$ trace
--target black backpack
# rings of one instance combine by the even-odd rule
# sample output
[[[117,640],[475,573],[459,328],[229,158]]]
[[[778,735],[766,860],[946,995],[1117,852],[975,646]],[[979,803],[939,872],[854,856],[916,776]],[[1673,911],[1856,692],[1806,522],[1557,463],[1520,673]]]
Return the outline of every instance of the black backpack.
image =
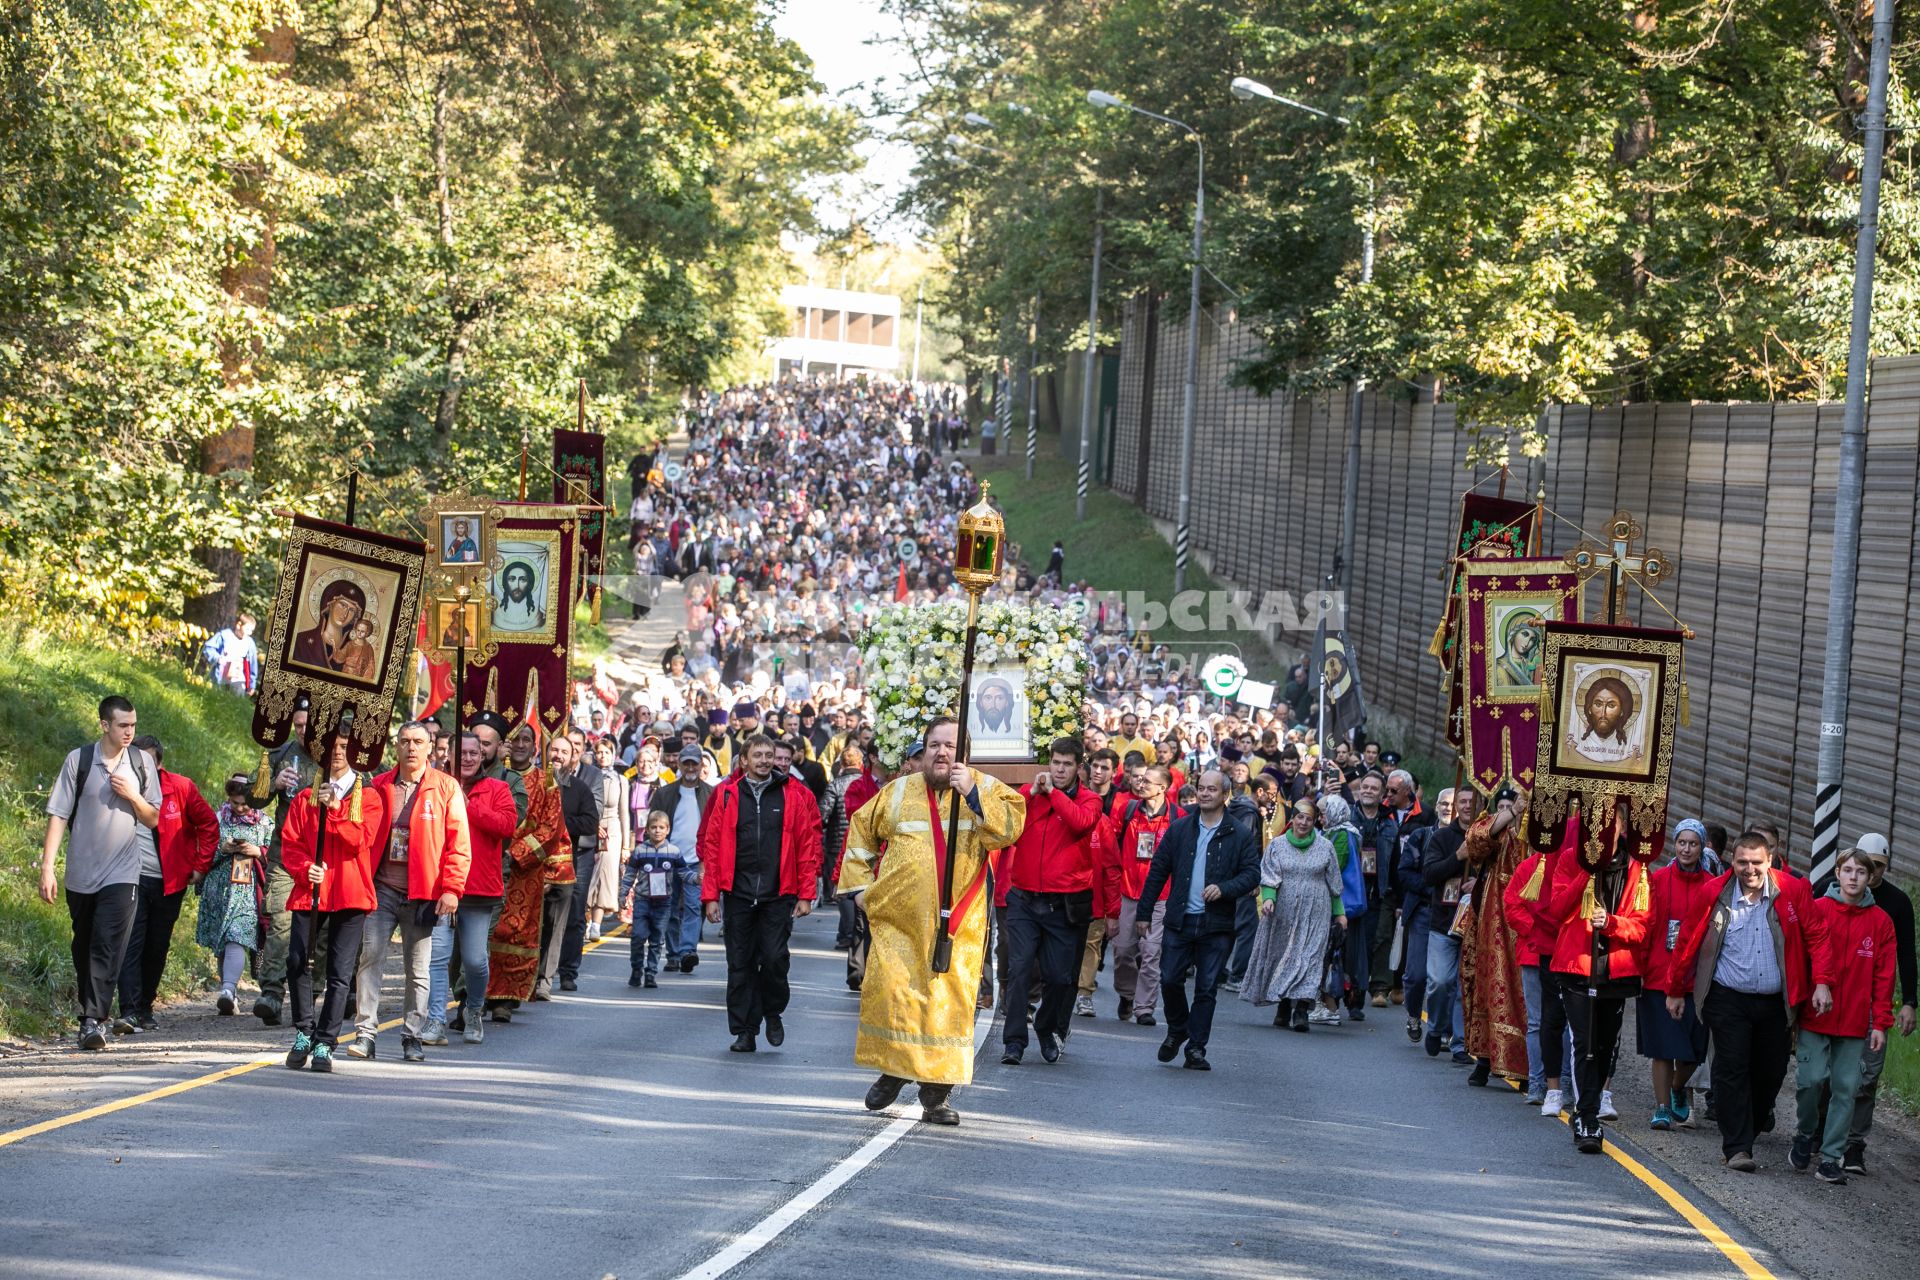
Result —
[[[90,742],[81,748],[76,767],[73,805],[66,816],[70,829],[77,814],[86,781],[97,753],[97,743]],[[143,798],[148,784],[147,774],[141,762],[145,752],[131,746],[127,749],[132,753],[132,764]]]

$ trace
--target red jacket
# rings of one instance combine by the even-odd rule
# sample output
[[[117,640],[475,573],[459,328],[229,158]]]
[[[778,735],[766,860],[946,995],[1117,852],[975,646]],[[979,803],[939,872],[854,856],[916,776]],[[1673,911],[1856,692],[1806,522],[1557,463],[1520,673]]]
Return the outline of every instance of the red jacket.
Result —
[[[1587,915],[1582,912],[1584,894],[1591,878],[1570,847],[1564,846],[1554,854],[1553,883],[1549,909],[1552,917],[1561,921],[1552,953],[1551,970],[1556,973],[1589,976],[1592,968],[1592,931]],[[1631,859],[1617,910],[1610,910],[1601,934],[1607,942],[1608,975],[1611,980],[1643,975],[1644,944],[1651,905],[1645,865]]]
[[[183,891],[192,875],[205,872],[210,868],[219,838],[217,817],[190,778],[159,769],[159,782],[162,799],[156,837],[157,851],[162,871],[163,893],[169,895]]]
[[[1779,933],[1784,1001],[1790,1011],[1809,1001],[1814,986],[1831,984],[1831,961],[1825,942],[1826,924],[1814,912],[1810,884],[1801,878],[1769,871],[1774,891],[1770,914]],[[1670,958],[1673,976],[1669,981],[1686,991],[1689,980],[1698,1005],[1703,1003],[1711,986],[1733,894],[1738,891],[1735,872],[1730,870],[1715,878],[1695,905],[1695,914],[1682,929],[1683,941]]]
[[[1650,877],[1651,906],[1644,985],[1650,991],[1682,996],[1690,994],[1693,987],[1692,974],[1674,971],[1672,958],[1688,922],[1705,911],[1704,900],[1710,897],[1715,878],[1699,867],[1690,872],[1683,870],[1678,863],[1672,863],[1653,872]]]
[[[1093,889],[1092,831],[1101,814],[1100,797],[1088,787],[1076,787],[1072,793],[1052,787],[1035,803],[1032,783],[1018,789],[1027,803],[1024,827],[1010,859],[1009,887],[1030,892],[1077,893]]]
[[[465,797],[453,776],[430,767],[419,780],[409,825],[408,900],[434,900],[449,892],[457,897],[464,892],[473,857]],[[394,791],[395,771],[390,770],[374,780],[372,786],[384,793],[388,829],[401,808]],[[384,852],[390,838],[390,830],[382,830],[380,848]]]
[[[1837,888],[1814,902],[1813,911],[1825,929],[1833,1006],[1827,1014],[1815,1013],[1810,1003],[1801,1008],[1799,1024],[1805,1030],[1836,1037],[1864,1037],[1872,1030],[1884,1031],[1892,1026],[1896,947],[1892,920],[1882,908],[1873,905],[1849,906],[1837,896]]]
[[[871,773],[862,771],[849,783],[843,799],[849,829],[853,817],[869,801],[881,791],[881,786]],[[833,880],[837,884],[844,855],[845,843],[842,839],[832,871]],[[878,867],[874,868],[876,875]]]
[[[1170,823],[1185,814],[1185,809],[1165,800],[1158,816],[1150,816],[1141,802],[1133,797],[1116,803],[1114,812],[1101,820],[1110,832],[1101,842],[1103,858],[1099,867],[1099,890],[1097,894],[1099,914],[1111,918],[1117,915],[1121,898],[1138,899],[1144,885],[1153,854]],[[1158,901],[1166,901],[1171,889],[1171,880],[1158,896]]]
[[[505,780],[483,776],[476,778],[466,786],[465,796],[472,854],[463,897],[504,897],[504,848],[520,824],[511,788]]]
[[[774,779],[784,787],[779,878],[779,894],[811,902],[817,897],[822,851],[822,819],[809,787],[795,778]],[[744,774],[735,773],[716,787],[701,822],[695,846],[704,869],[701,885],[702,902],[716,902],[722,892],[730,891],[734,881],[740,786],[744,785]]]
[[[350,799],[332,808],[327,818],[324,878],[321,888],[320,910],[373,910],[377,904],[374,878],[390,825],[389,792],[362,785],[360,822],[352,821]],[[319,810],[312,802],[312,788],[306,788],[291,800],[282,833],[282,860],[294,883],[287,902],[289,911],[308,911],[315,905],[307,872],[314,862]]]

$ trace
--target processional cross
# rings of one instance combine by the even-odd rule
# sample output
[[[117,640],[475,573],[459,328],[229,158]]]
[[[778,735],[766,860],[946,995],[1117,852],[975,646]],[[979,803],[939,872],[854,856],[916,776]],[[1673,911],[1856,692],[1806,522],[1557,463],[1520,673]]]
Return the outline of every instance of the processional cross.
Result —
[[[1615,512],[1608,526],[1608,541],[1605,545],[1585,538],[1565,556],[1565,562],[1578,573],[1583,586],[1592,577],[1604,572],[1608,575],[1605,614],[1607,622],[1618,625],[1627,624],[1624,586],[1630,579],[1645,590],[1672,574],[1671,562],[1662,551],[1651,547],[1638,551],[1634,548],[1645,533],[1640,524],[1625,510]]]

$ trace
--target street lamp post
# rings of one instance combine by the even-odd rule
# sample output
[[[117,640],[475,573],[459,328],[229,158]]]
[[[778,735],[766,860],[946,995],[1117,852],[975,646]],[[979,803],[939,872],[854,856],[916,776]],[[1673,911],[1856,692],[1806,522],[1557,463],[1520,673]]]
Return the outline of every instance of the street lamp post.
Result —
[[[1191,486],[1195,446],[1195,420],[1197,404],[1197,358],[1201,324],[1200,299],[1205,213],[1205,143],[1197,130],[1183,121],[1138,107],[1101,90],[1089,90],[1086,100],[1098,109],[1123,109],[1184,130],[1195,143],[1198,161],[1192,247],[1189,318],[1189,339],[1183,399],[1182,436],[1176,516],[1174,586],[1175,593],[1183,592],[1190,553]]]
[[[1349,393],[1348,432],[1344,470],[1341,539],[1336,568],[1337,584],[1344,601],[1351,597],[1353,566],[1356,556],[1356,526],[1361,445],[1361,422],[1362,400],[1366,384],[1364,377],[1355,377]],[[1261,82],[1240,75],[1231,81],[1230,90],[1240,100],[1264,99],[1346,126],[1351,126],[1351,119],[1309,105],[1277,93]],[[1363,221],[1361,284],[1371,283],[1374,258],[1374,239],[1370,221]]]
[[[1080,452],[1076,484],[1076,522],[1084,522],[1089,487],[1093,421],[1096,396],[1098,306],[1103,235],[1103,191],[1096,189],[1094,240],[1087,332],[1087,350],[1082,392],[1080,436]]]

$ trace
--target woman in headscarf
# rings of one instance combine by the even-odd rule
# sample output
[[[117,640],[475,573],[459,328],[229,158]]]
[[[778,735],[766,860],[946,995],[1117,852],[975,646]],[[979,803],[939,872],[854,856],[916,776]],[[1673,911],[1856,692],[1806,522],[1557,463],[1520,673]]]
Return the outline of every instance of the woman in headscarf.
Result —
[[[1711,896],[1716,877],[1705,865],[1707,832],[1701,820],[1688,818],[1677,824],[1671,843],[1674,860],[1652,872],[1649,878],[1651,908],[1646,944],[1647,958],[1643,986],[1646,994],[1637,1000],[1637,1038],[1640,1055],[1650,1059],[1655,1106],[1650,1126],[1658,1131],[1694,1125],[1688,1081],[1706,1056],[1708,1034],[1693,1005],[1694,974],[1675,971],[1672,960],[1684,922],[1707,911],[1702,899]],[[1686,1005],[1680,1018],[1670,1016],[1663,996],[1684,996]]]
[[[1313,797],[1304,797],[1294,804],[1287,828],[1268,845],[1261,862],[1260,921],[1249,957],[1241,998],[1259,1007],[1278,1002],[1274,1025],[1307,1032],[1309,1014],[1319,990],[1330,938],[1345,931],[1341,868],[1332,841],[1315,826],[1320,812]]]
[[[1329,971],[1321,1009],[1310,1014],[1310,1021],[1326,1025],[1340,1025],[1343,1002],[1352,1021],[1364,1020],[1364,1008],[1368,993],[1370,940],[1365,929],[1357,928],[1337,938],[1329,955]],[[1361,845],[1358,827],[1352,821],[1352,805],[1341,795],[1330,792],[1320,798],[1321,827],[1332,844],[1341,873],[1341,896],[1345,914],[1350,921],[1360,921],[1366,909],[1366,888],[1359,852]]]

